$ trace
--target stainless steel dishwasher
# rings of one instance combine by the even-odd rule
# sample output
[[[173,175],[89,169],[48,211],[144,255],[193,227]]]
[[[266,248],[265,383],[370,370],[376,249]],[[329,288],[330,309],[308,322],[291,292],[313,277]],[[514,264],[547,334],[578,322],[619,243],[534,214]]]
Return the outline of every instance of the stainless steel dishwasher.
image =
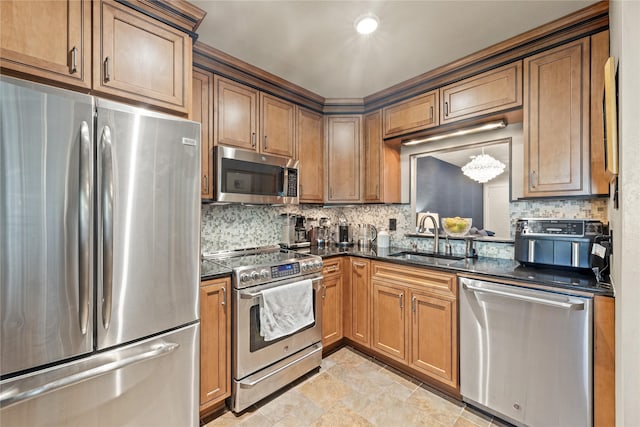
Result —
[[[592,299],[460,277],[459,284],[460,324],[460,377],[463,400],[516,425],[535,426],[592,426]]]

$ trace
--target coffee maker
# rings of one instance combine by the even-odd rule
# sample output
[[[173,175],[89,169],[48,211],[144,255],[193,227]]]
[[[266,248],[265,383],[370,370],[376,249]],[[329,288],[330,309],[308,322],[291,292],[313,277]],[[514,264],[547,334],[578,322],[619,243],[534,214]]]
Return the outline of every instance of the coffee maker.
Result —
[[[307,237],[307,232],[306,228],[305,217],[301,215],[289,213],[281,214],[281,241],[280,246],[284,248],[292,249],[310,246],[310,242]]]
[[[336,244],[343,247],[348,246],[353,246],[352,233],[349,225],[346,221],[346,219],[340,219],[337,228],[337,235]]]

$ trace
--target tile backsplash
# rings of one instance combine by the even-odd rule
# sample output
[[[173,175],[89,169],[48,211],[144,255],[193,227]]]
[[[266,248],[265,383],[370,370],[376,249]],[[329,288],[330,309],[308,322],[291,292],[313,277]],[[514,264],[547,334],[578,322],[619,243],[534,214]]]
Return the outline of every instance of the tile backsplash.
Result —
[[[371,223],[378,229],[388,229],[389,219],[396,218],[397,230],[389,232],[392,246],[410,248],[414,245],[421,250],[432,250],[433,241],[429,238],[406,237],[406,234],[415,232],[414,218],[410,205],[364,205],[349,207],[323,207],[311,205],[304,205],[284,207],[204,204],[202,210],[201,249],[203,253],[240,248],[274,245],[280,243],[281,213],[297,213],[309,218],[328,217],[333,225],[341,218],[345,218],[348,223]],[[608,222],[608,199],[570,199],[566,200],[530,200],[513,202],[509,205],[512,231],[517,218],[528,217],[590,218]],[[475,242],[478,255],[499,258],[513,258],[513,243]],[[452,249],[454,253],[464,253],[464,241],[452,241]]]

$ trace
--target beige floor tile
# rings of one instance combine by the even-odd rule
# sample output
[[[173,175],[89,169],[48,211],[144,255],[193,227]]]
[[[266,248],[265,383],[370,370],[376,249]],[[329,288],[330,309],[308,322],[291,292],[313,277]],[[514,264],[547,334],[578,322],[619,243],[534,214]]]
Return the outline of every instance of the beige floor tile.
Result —
[[[387,426],[401,426],[405,427],[416,426],[424,426],[424,413],[417,408],[410,405],[403,404],[402,401],[391,396],[380,396],[371,403],[359,414],[375,425],[380,427]]]
[[[454,403],[422,387],[418,387],[406,401],[409,405],[419,409],[425,413],[428,418],[436,421],[444,425],[450,426],[454,424],[462,412],[463,407],[463,403]]]
[[[289,416],[294,417],[309,423],[314,421],[321,416],[324,411],[296,389],[292,389],[258,408],[259,412],[271,421],[271,425]]]
[[[279,392],[263,400],[238,416],[228,411],[204,427],[309,427],[339,426],[386,427],[425,426],[442,427],[496,427],[487,416],[430,389],[416,380],[384,364],[349,347],[345,347],[324,358],[321,368],[305,376]]]
[[[343,398],[352,392],[352,390],[348,385],[327,373],[322,373],[312,378],[311,378],[297,389],[301,393],[318,406],[326,409],[330,408],[337,401]]]
[[[311,424],[311,427],[369,427],[373,425],[363,417],[359,415],[341,402],[337,402],[331,409],[326,412],[317,420]]]

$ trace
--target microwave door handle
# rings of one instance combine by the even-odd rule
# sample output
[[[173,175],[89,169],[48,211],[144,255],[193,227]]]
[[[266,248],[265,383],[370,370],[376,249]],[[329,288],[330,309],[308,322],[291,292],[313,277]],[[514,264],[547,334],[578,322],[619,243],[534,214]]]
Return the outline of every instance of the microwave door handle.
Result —
[[[91,158],[91,143],[89,127],[87,121],[82,121],[80,129],[80,182],[78,230],[79,269],[78,286],[78,306],[79,325],[82,335],[86,335],[89,316],[90,271],[90,242],[92,199]]]
[[[114,201],[113,176],[112,141],[110,128],[106,125],[103,129],[101,140],[102,158],[102,247],[102,288],[103,292],[102,315],[102,320],[105,331],[109,328],[111,318],[112,302],[113,258],[113,223]]]

